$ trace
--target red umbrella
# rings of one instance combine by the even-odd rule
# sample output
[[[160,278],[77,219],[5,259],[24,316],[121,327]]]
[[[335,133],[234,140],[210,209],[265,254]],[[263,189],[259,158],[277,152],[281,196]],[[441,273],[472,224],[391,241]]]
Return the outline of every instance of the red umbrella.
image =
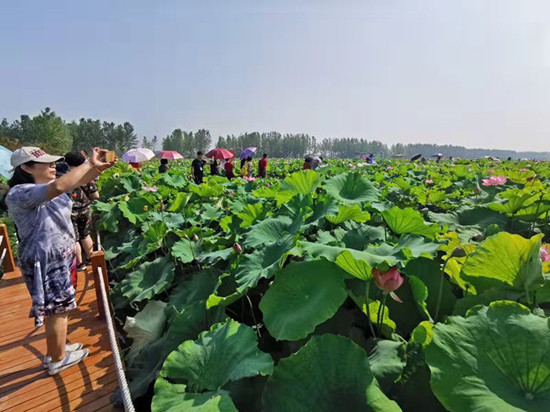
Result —
[[[162,151],[157,154],[158,159],[159,158],[164,159],[170,159],[174,160],[179,159],[183,159],[183,156],[179,153],[176,151]]]
[[[208,152],[205,156],[209,158],[215,157],[214,158],[219,160],[230,159],[234,158],[235,156],[233,152],[227,149],[215,148]]]

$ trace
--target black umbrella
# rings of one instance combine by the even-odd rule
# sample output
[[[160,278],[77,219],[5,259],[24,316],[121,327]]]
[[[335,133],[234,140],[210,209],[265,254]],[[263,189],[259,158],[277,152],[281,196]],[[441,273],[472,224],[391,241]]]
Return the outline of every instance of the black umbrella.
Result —
[[[418,155],[414,155],[410,160],[413,162],[421,158],[422,156],[422,154],[416,154]]]

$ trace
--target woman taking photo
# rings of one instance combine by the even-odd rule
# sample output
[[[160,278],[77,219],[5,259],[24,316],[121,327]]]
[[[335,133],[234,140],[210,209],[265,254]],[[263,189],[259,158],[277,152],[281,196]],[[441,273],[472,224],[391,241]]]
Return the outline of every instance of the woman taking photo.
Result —
[[[47,154],[37,147],[24,147],[12,153],[11,162],[14,172],[9,182],[10,190],[6,197],[6,204],[17,229],[20,240],[18,255],[18,261],[21,272],[32,299],[30,317],[45,317],[47,352],[43,363],[49,374],[54,375],[78,363],[87,357],[90,352],[78,343],[66,344],[68,311],[76,308],[75,291],[70,274],[76,265],[76,253],[75,236],[71,219],[71,200],[66,193],[93,180],[104,170],[112,166],[114,162],[108,163],[101,160],[106,150],[94,149],[89,161],[71,170],[56,180],[56,162],[64,158]]]

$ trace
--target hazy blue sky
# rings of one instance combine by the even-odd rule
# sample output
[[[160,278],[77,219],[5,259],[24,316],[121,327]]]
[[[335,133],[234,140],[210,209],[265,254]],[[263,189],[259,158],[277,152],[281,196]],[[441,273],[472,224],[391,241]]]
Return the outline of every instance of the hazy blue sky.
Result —
[[[133,123],[139,135],[163,137],[173,129],[209,128],[213,136],[252,131],[307,132],[319,138],[334,137],[376,138],[385,142],[430,142],[529,150],[550,150],[550,0],[442,0],[224,1],[35,1],[13,0],[0,3],[0,116],[11,120],[23,113],[34,114],[48,105],[68,120],[86,117]]]

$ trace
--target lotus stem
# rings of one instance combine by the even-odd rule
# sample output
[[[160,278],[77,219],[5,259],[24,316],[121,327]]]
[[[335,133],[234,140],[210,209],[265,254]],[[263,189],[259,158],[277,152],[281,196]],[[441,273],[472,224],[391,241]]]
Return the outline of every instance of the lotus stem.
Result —
[[[437,322],[439,314],[442,295],[443,286],[443,282],[445,274],[445,269],[447,264],[450,259],[450,256],[444,263],[441,274],[440,284],[439,287],[438,296],[435,315],[434,318],[434,323]]]
[[[385,307],[386,301],[388,294],[384,293],[382,301],[379,307],[377,319],[377,328],[381,338],[382,336],[382,325],[381,327],[383,320],[383,312]]]
[[[366,309],[368,321],[369,328],[373,337],[377,337],[376,336],[372,323],[370,315],[370,311],[368,299],[369,295],[370,287],[370,281],[366,281],[365,291],[365,295]]]

